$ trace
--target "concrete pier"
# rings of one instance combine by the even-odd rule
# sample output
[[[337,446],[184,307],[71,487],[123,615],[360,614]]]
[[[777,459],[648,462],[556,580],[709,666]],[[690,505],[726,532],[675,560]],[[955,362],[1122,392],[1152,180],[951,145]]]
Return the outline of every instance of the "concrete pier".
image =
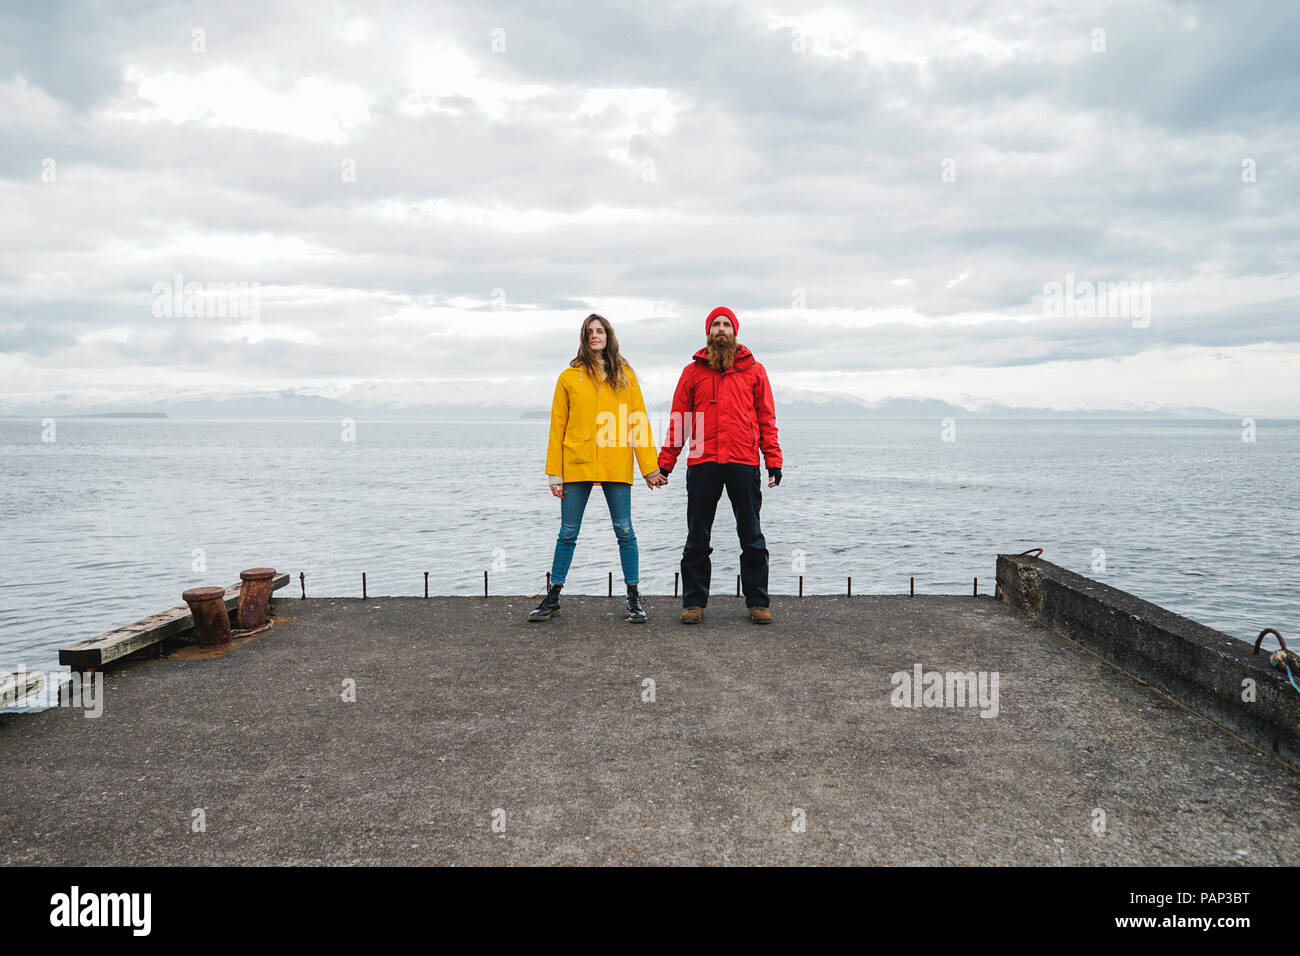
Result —
[[[0,795],[0,864],[1166,864],[1293,865],[1300,862],[1300,776],[1277,758],[1208,721],[1035,620],[989,597],[854,596],[774,599],[775,625],[753,626],[738,598],[715,597],[701,626],[682,627],[672,598],[648,598],[649,624],[626,624],[620,599],[564,597],[562,616],[543,625],[524,622],[536,598],[273,599],[274,628],[215,655],[169,642],[162,657],[126,661],[107,672],[103,716],[94,720],[71,708],[0,716],[0,755],[7,781]],[[998,675],[997,707],[900,705],[898,674],[913,674],[930,671]]]

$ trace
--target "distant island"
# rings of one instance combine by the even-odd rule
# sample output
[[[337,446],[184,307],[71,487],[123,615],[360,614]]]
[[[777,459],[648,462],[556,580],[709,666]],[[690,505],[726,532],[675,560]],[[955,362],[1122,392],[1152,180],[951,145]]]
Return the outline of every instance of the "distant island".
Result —
[[[92,418],[115,419],[165,419],[169,417],[166,413],[154,412],[123,412],[81,413],[61,411],[57,412],[50,412],[44,415],[0,415],[2,419],[32,420],[57,415],[64,418]]]

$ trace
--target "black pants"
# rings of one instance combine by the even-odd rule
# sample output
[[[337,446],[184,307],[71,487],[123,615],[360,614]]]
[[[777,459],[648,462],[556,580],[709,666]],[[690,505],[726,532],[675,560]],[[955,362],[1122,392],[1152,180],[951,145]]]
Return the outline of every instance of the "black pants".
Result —
[[[683,587],[683,607],[707,606],[711,575],[711,531],[722,490],[726,489],[736,520],[736,527],[742,549],[740,563],[742,585],[747,607],[769,607],[768,584],[769,556],[760,524],[760,512],[762,499],[760,467],[756,465],[706,463],[688,466],[686,480],[688,499],[688,535],[681,564]]]

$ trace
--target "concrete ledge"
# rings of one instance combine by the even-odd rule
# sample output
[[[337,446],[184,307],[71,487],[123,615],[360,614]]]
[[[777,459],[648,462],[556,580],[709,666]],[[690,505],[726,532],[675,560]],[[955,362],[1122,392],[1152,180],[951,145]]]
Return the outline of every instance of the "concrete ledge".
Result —
[[[998,555],[996,597],[1061,634],[1089,648],[1192,709],[1300,769],[1300,696],[1289,684],[1284,673],[1270,666],[1266,651],[1252,657],[1247,643],[1114,588],[1039,559],[1015,555]],[[1255,681],[1255,701],[1243,701],[1244,680]]]

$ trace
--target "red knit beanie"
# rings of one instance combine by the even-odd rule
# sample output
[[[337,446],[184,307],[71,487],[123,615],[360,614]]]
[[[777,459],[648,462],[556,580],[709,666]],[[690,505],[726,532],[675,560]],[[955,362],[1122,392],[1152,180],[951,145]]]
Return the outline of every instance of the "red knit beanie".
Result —
[[[726,307],[717,307],[710,312],[706,320],[705,326],[707,335],[714,319],[721,315],[729,318],[733,326],[734,333],[738,336],[739,330],[739,322],[733,311]]]

